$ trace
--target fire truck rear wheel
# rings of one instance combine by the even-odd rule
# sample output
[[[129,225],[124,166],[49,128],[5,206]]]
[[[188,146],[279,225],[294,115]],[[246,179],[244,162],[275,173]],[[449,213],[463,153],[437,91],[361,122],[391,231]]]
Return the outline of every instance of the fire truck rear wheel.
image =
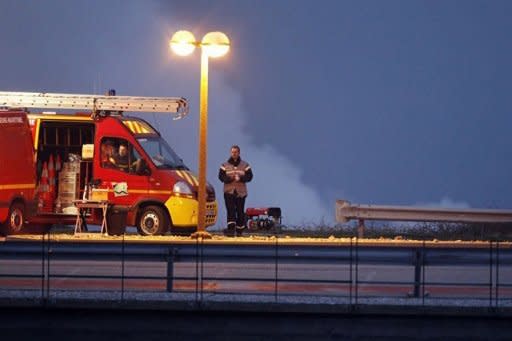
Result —
[[[169,227],[170,222],[165,211],[161,207],[157,206],[147,206],[142,209],[139,216],[137,227],[138,233],[145,236],[152,235],[161,235],[166,233]]]
[[[5,224],[5,234],[9,235],[10,234],[18,234],[24,229],[25,225],[25,207],[21,202],[16,202],[11,205],[9,211],[8,218]]]

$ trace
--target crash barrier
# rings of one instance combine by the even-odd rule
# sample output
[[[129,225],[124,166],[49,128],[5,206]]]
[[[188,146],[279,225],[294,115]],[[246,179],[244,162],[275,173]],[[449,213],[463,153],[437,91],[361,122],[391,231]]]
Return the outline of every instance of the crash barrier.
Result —
[[[357,204],[353,204],[346,200],[336,200],[335,211],[336,221],[339,223],[346,223],[351,220],[358,220],[358,237],[362,238],[364,236],[365,220],[392,221],[404,221],[441,222],[464,223],[512,223],[512,210],[480,209],[460,209],[406,206],[377,205]]]
[[[195,293],[197,301],[203,299],[203,294],[272,294],[277,301],[279,296],[329,296],[346,298],[348,303],[358,305],[363,298],[373,297],[396,298],[408,298],[420,305],[431,299],[472,299],[492,308],[512,303],[512,248],[509,242],[448,243],[392,241],[384,244],[364,242],[356,238],[348,238],[338,242],[320,239],[301,244],[284,238],[270,238],[258,242],[233,239],[227,241],[211,240],[183,240],[178,242],[127,240],[123,236],[101,241],[90,240],[64,241],[58,236],[48,234],[35,241],[8,240],[0,243],[0,288],[7,290],[31,289],[40,291],[41,298],[48,299],[55,290],[120,290],[122,295],[129,291],[148,291]]]

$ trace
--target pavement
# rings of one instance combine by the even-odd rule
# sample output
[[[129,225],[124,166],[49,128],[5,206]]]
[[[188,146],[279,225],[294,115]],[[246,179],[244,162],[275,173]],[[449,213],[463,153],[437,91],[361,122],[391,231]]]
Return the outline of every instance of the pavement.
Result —
[[[381,299],[359,298],[357,304],[349,297],[318,297],[258,295],[229,295],[190,293],[172,293],[73,291],[52,291],[48,294],[37,290],[0,290],[0,333],[2,341],[15,340],[109,340],[199,340],[273,340],[277,339],[300,340],[509,340],[512,333],[512,304],[498,307],[491,307],[483,301],[460,301],[452,300],[440,302],[417,299]]]
[[[0,307],[25,308],[34,307],[88,309],[131,310],[143,309],[148,310],[185,311],[191,312],[208,311],[266,313],[305,313],[362,315],[366,314],[424,316],[474,316],[497,317],[512,317],[512,300],[503,300],[497,301],[485,299],[444,299],[434,298],[368,297],[349,297],[306,295],[297,296],[293,295],[250,294],[185,293],[130,291],[123,292],[119,291],[53,290],[48,293],[40,290],[0,290]]]

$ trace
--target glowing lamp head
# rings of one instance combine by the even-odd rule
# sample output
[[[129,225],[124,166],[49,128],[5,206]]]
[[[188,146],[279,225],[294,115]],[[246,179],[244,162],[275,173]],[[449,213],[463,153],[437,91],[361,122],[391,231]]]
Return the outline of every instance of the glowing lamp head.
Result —
[[[210,32],[205,35],[202,40],[201,45],[202,49],[208,56],[214,58],[224,56],[229,50],[230,46],[230,42],[228,38],[224,33],[220,32]]]
[[[186,56],[191,54],[194,50],[196,46],[195,36],[189,31],[182,30],[175,33],[172,37],[170,43],[170,47],[175,54],[182,56]]]

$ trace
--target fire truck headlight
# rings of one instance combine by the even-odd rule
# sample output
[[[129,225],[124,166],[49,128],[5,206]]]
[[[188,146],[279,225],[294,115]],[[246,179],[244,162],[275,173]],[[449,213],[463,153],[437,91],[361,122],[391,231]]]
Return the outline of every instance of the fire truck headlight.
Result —
[[[183,181],[178,181],[173,187],[173,193],[180,196],[192,197],[193,195],[192,189],[190,187],[187,183]]]

